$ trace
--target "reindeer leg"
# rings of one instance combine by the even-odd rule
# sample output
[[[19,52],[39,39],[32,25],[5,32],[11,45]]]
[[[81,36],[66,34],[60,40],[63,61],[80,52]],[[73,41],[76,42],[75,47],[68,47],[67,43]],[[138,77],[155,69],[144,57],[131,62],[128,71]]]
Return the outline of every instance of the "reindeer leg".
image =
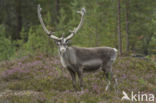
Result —
[[[105,90],[106,92],[109,88],[110,84],[110,80],[107,80],[107,82],[108,82],[106,87]]]
[[[105,91],[107,91],[110,85],[110,79],[109,68],[111,68],[105,65],[104,64],[102,68],[103,74],[103,78],[106,77],[107,83],[107,87],[106,85]]]
[[[113,85],[115,86],[113,86],[116,90],[117,83],[118,85],[117,78],[113,75],[112,68],[113,61],[111,61],[107,63],[106,70],[106,76],[108,83],[105,90],[107,91],[110,84],[110,81],[113,81]]]
[[[108,62],[106,67],[105,70],[106,77],[107,81],[108,82],[106,87],[105,90],[106,91],[107,91],[111,83],[110,81],[112,81],[113,74],[112,71],[112,62]]]
[[[113,83],[113,87],[116,91],[117,89],[118,82],[117,79],[113,74],[112,71],[108,71],[110,72],[106,72],[106,76],[108,84],[107,85],[105,89],[107,91],[111,83],[109,82],[112,81]]]
[[[116,76],[113,75],[113,80],[114,84],[113,82],[114,86],[113,86],[116,92],[119,92],[117,90],[119,89],[117,88],[118,82],[118,78],[117,80]]]
[[[70,70],[69,71],[71,75],[72,79],[73,88],[76,90],[76,73]]]
[[[105,72],[107,81],[107,85],[105,89],[105,91],[107,91],[110,85],[110,79],[111,77],[110,72],[106,71]],[[108,68],[107,67],[107,69],[108,69]]]
[[[105,66],[102,66],[103,75],[101,76],[104,78],[106,74],[106,70]]]
[[[80,68],[80,71],[79,69],[78,74],[80,85],[81,90],[83,90],[83,68]]]

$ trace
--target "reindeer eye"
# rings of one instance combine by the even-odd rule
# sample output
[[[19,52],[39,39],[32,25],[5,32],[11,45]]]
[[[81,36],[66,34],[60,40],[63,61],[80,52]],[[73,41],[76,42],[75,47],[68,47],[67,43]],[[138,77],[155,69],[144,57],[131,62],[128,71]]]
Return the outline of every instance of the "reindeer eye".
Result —
[[[60,45],[60,42],[57,42],[58,45]]]

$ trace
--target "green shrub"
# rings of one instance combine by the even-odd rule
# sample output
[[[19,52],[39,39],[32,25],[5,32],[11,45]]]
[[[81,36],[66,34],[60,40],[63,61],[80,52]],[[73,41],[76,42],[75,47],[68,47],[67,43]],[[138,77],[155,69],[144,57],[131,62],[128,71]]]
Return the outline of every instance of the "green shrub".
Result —
[[[48,38],[47,34],[45,34],[45,33],[41,27],[42,26],[33,26],[35,27],[31,27],[29,30],[28,35],[28,41],[22,45],[20,49],[18,50],[18,54],[16,56],[20,57],[23,56],[30,54],[38,54],[43,53],[45,55],[52,55],[54,52],[55,51],[54,46],[53,40]]]
[[[5,32],[6,34],[5,29],[3,25],[0,25],[0,32],[1,30],[0,35],[0,61],[3,60],[9,59],[11,55],[12,56],[14,54],[15,48],[13,45],[12,41],[9,39],[5,37]]]

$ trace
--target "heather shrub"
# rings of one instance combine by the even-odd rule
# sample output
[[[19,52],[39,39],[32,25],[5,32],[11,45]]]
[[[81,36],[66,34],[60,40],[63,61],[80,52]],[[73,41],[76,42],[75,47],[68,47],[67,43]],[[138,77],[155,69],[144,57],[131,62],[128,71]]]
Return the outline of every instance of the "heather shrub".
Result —
[[[127,57],[119,57],[113,66],[113,71],[117,78],[119,83],[117,89],[118,87],[118,92],[115,92],[115,89],[111,86],[109,93],[105,91],[105,87],[107,84],[105,77],[103,77],[103,72],[99,71],[94,73],[84,73],[84,90],[80,91],[79,82],[77,85],[78,91],[73,91],[72,83],[70,75],[68,71],[61,66],[58,57],[48,57],[44,55],[33,56],[29,55],[19,59],[8,61],[5,63],[0,64],[0,68],[5,68],[0,71],[1,76],[0,77],[0,83],[4,85],[0,85],[0,90],[5,90],[7,89],[15,91],[27,91],[31,90],[35,92],[39,92],[43,94],[41,97],[37,96],[38,97],[24,96],[22,97],[23,101],[22,103],[28,102],[39,103],[76,103],[102,103],[106,102],[111,103],[115,100],[118,103],[121,101],[122,93],[121,91],[139,91],[146,92],[147,90],[152,93],[156,93],[156,89],[155,68],[153,63],[148,61],[135,58]],[[7,101],[11,103],[15,101],[20,102],[21,98],[18,96],[10,96],[2,100]],[[34,98],[34,100],[31,99]]]

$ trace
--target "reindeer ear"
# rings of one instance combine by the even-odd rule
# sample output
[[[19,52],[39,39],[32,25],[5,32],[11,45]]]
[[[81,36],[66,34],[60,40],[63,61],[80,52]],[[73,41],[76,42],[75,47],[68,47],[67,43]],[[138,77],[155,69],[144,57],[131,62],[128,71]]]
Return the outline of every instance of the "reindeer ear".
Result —
[[[60,41],[59,40],[55,40],[53,41],[57,44],[55,45],[60,45]]]

